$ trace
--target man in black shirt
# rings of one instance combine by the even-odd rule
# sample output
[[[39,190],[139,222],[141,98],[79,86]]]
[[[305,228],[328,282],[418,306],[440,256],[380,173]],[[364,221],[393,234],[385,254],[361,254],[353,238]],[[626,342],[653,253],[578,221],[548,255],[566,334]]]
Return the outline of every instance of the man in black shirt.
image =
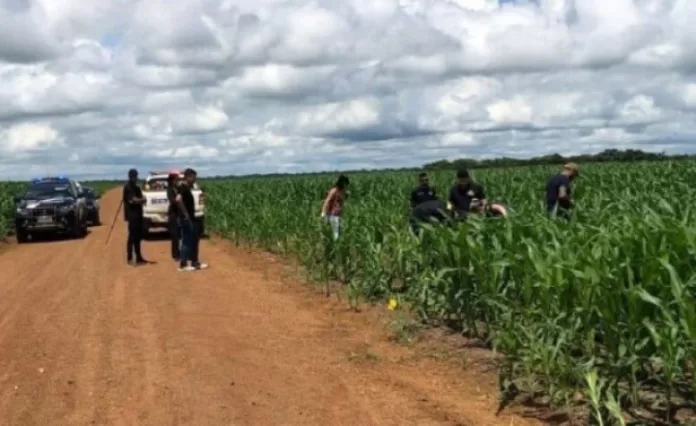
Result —
[[[169,204],[168,209],[168,225],[171,243],[171,255],[174,260],[178,261],[180,258],[180,236],[178,220],[178,209],[176,200],[178,181],[179,183],[179,175],[176,173],[170,173],[167,180],[167,196]]]
[[[125,218],[128,224],[127,253],[127,262],[134,266],[149,263],[142,257],[141,248],[143,224],[143,205],[146,203],[141,190],[137,184],[138,174],[137,170],[131,169],[128,173],[128,182],[123,188],[123,206]]]
[[[412,209],[421,204],[427,201],[437,200],[436,190],[429,185],[429,179],[427,173],[421,172],[418,177],[419,185],[411,191],[410,198],[410,203]]]
[[[483,187],[479,184],[472,181],[467,170],[462,169],[457,172],[457,182],[450,190],[448,200],[454,213],[455,217],[466,217],[469,212],[474,211],[485,211],[487,204],[487,199]]]
[[[184,180],[179,184],[175,201],[178,207],[178,217],[181,240],[180,260],[179,271],[185,272],[206,269],[208,265],[199,261],[199,245],[200,237],[195,219],[195,201],[192,192],[196,179],[197,174],[194,170],[189,168],[184,171]]]
[[[579,167],[574,163],[567,163],[564,167],[562,172],[551,177],[547,183],[546,190],[546,196],[547,212],[551,215],[555,212],[557,217],[569,220],[571,210],[574,206],[574,202],[571,197],[571,189],[570,184],[579,174]]]

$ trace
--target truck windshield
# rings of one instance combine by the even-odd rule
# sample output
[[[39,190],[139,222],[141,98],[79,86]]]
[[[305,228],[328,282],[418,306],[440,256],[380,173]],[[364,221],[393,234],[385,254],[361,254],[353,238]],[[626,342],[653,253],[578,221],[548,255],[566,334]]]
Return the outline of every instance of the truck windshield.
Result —
[[[144,187],[145,190],[159,191],[168,189],[167,177],[163,177],[161,178],[152,178],[148,179]],[[194,184],[194,190],[199,188],[197,183]]]
[[[147,181],[145,185],[145,189],[148,190],[166,190],[168,187],[167,179],[165,178],[152,178]]]

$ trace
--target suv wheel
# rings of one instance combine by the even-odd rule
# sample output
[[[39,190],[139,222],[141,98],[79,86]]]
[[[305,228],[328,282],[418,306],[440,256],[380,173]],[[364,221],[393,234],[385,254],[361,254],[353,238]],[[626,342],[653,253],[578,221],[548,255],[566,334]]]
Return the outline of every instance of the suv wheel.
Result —
[[[19,244],[22,244],[28,242],[28,237],[29,237],[27,232],[23,230],[17,230],[16,235],[16,239]]]
[[[83,238],[86,235],[87,231],[86,223],[83,220],[82,222],[76,217],[73,225],[72,232],[72,236],[77,239]]]

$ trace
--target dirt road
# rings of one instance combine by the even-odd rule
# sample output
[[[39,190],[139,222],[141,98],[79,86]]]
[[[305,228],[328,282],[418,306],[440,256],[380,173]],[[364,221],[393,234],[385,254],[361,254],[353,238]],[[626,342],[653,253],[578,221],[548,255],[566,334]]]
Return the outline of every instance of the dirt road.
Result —
[[[109,244],[105,245],[109,225],[93,229],[84,240],[33,243],[14,247],[0,253],[0,424],[5,425],[413,425],[529,425],[537,423],[508,415],[495,416],[496,398],[492,374],[473,376],[464,369],[414,355],[414,351],[384,340],[383,325],[370,323],[368,315],[354,314],[310,294],[302,285],[288,282],[267,255],[250,253],[216,242],[203,241],[201,251],[211,269],[187,274],[177,273],[175,263],[168,257],[166,241],[145,242],[144,254],[158,263],[136,268],[125,265],[125,225],[119,218]],[[110,191],[102,200],[102,219],[110,224],[118,204],[118,191]]]

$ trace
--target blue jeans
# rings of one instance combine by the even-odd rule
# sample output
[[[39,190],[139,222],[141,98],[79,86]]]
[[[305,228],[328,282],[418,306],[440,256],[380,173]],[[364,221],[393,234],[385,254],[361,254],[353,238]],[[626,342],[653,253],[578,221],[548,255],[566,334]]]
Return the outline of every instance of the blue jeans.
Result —
[[[180,266],[186,266],[190,260],[192,267],[199,263],[198,255],[200,238],[195,222],[179,219],[179,230],[181,239],[180,260]]]
[[[338,239],[340,233],[341,223],[341,217],[337,215],[328,215],[324,217],[328,224],[329,223],[332,229],[332,232],[334,240]]]

